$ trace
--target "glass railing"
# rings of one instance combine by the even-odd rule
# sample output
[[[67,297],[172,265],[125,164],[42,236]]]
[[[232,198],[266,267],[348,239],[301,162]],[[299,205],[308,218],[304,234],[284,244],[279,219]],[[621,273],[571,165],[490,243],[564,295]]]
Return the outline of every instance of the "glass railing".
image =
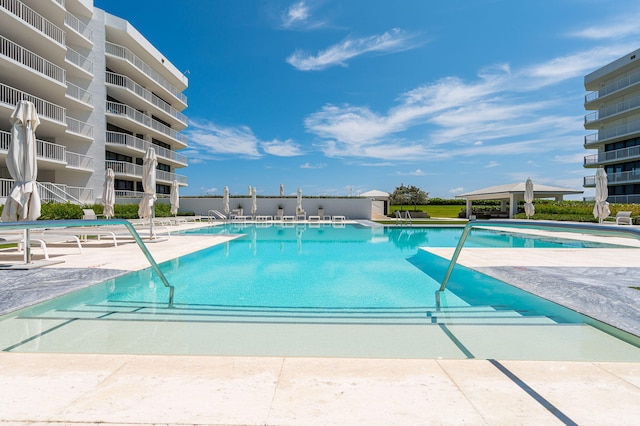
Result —
[[[631,75],[620,79],[599,89],[598,91],[594,91],[589,93],[585,96],[585,103],[591,102],[601,97],[605,96],[609,94],[625,88],[637,83],[640,82],[640,72],[635,73]]]
[[[585,156],[584,161],[584,166],[592,165],[609,162],[624,160],[633,158],[640,157],[640,146],[635,146],[633,147],[625,148],[617,150],[599,153],[593,155]]]
[[[599,132],[585,136],[584,143],[586,145],[592,144],[598,142],[602,142],[606,140],[628,135],[640,132],[640,121],[635,121],[628,124],[615,127],[607,129],[600,130]]]
[[[640,107],[640,96],[636,96],[626,101],[622,102],[603,108],[598,111],[589,114],[585,116],[585,124],[600,120],[632,109]]]

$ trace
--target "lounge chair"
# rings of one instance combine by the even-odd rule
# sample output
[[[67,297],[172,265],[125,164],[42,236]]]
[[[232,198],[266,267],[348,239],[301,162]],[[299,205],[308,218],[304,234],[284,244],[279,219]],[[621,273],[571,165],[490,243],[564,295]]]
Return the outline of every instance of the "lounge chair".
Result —
[[[61,243],[74,242],[77,244],[80,254],[82,254],[82,246],[78,237],[73,235],[57,234],[43,234],[41,230],[39,231],[31,231],[29,241],[31,245],[39,245],[43,252],[45,260],[49,260],[49,256],[47,248],[47,243]],[[9,232],[0,236],[0,244],[17,244],[18,251],[22,251],[25,243],[24,240],[24,233],[21,231],[17,232]]]
[[[616,215],[616,223],[617,225],[621,225],[625,224],[628,225],[632,225],[632,220],[631,216],[632,212],[630,211],[619,211]]]

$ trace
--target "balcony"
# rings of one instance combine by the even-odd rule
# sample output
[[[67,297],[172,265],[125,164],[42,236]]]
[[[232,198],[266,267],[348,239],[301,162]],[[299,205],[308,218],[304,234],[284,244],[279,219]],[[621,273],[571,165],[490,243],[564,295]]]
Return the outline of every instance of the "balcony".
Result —
[[[182,126],[182,128],[187,127],[187,117],[160,98],[131,79],[125,76],[109,72],[106,72],[106,76],[105,78],[106,84],[126,89],[129,93],[134,94],[156,107],[158,112],[165,115],[166,121],[173,121],[176,126]]]
[[[52,201],[53,202],[70,202],[78,204],[93,204],[95,201],[93,194],[93,190],[89,188],[70,186],[64,184],[48,182],[37,182],[41,199],[44,202]],[[0,178],[0,197],[8,197],[15,181],[11,179],[4,179]]]
[[[65,25],[82,38],[85,42],[85,47],[89,47],[93,46],[93,33],[91,29],[83,22],[71,13],[67,12],[65,18]],[[82,42],[78,43],[78,40],[74,40],[79,44],[83,44]],[[89,46],[86,46],[87,41]]]
[[[93,62],[86,57],[72,49],[68,47],[65,55],[65,59],[70,63],[74,65],[84,74],[79,77],[93,77]]]
[[[607,200],[611,203],[628,204],[640,204],[640,194],[631,194],[629,195],[621,195],[609,196]]]
[[[187,99],[185,95],[145,62],[128,49],[110,42],[106,42],[105,49],[106,54],[125,60],[157,84],[175,98],[186,107],[187,103]]]
[[[64,108],[39,98],[6,85],[0,83],[0,104],[4,104],[12,109],[22,100],[27,100],[33,102],[40,117],[41,118],[46,118],[66,126],[66,112]]]
[[[105,140],[107,145],[113,146],[124,147],[137,151],[140,154],[144,154],[149,147],[153,147],[156,152],[157,156],[182,166],[187,166],[187,157],[174,151],[166,149],[139,138],[127,134],[116,132],[107,131]]]
[[[584,161],[584,167],[596,167],[601,165],[615,163],[632,160],[640,158],[640,146],[635,146],[633,147],[627,148],[595,154],[593,155],[585,156]]]
[[[8,11],[17,18],[36,30],[46,36],[63,46],[66,44],[64,31],[20,1],[16,0],[0,0],[0,7]]]
[[[65,70],[49,61],[4,37],[0,36],[0,54],[34,71],[60,83],[65,85],[66,79]]]
[[[615,184],[619,184],[640,183],[640,169],[636,170],[628,171],[627,172],[611,173],[607,175],[608,183],[610,185]],[[595,176],[584,177],[584,187],[595,187]]]
[[[640,107],[640,96],[636,96],[626,101],[622,102],[603,108],[596,112],[591,113],[585,116],[585,128],[597,128],[598,122],[607,118],[627,112],[631,112]]]
[[[36,155],[38,159],[59,163],[66,163],[66,147],[64,146],[38,139],[36,139]],[[6,155],[8,151],[11,141],[11,132],[0,131],[0,153]]]
[[[118,161],[111,161],[109,160],[105,162],[105,168],[111,168],[116,176],[134,178],[141,180],[143,172],[143,166],[131,163]],[[156,180],[161,183],[170,184],[173,180],[177,180],[180,185],[187,185],[187,177],[185,176],[160,170],[156,170]]]
[[[71,152],[67,152],[66,157],[67,167],[70,168],[89,171],[93,172],[93,157],[81,154]]]
[[[91,109],[93,109],[92,102],[92,94],[86,90],[81,88],[80,87],[68,82],[67,85],[67,89],[66,93],[68,97],[72,98],[86,105]]]
[[[606,142],[612,142],[615,140],[620,140],[631,137],[639,133],[640,133],[640,120],[628,124],[601,130],[598,132],[585,136],[584,141],[584,148],[592,148]]]
[[[66,120],[67,124],[67,132],[75,134],[87,139],[93,140],[93,127],[89,124],[73,118],[67,116]]]
[[[594,91],[589,93],[585,96],[585,104],[589,103],[604,97],[610,94],[624,89],[639,83],[640,81],[640,71],[629,76],[620,79],[599,89],[598,91]]]
[[[127,105],[113,102],[106,101],[106,111],[109,116],[123,118],[152,130],[158,135],[170,138],[168,143],[178,143],[184,147],[186,147],[187,140],[186,136],[180,134],[176,131]],[[123,127],[127,127],[125,124]]]

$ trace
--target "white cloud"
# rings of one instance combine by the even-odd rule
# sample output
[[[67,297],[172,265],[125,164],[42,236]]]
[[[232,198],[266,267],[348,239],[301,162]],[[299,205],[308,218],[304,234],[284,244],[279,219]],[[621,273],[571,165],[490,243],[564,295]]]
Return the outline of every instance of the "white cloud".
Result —
[[[289,28],[293,26],[305,23],[309,19],[310,15],[310,11],[308,5],[306,5],[304,1],[300,1],[300,2],[292,4],[287,11],[283,14],[282,19],[282,26],[285,28]]]
[[[607,40],[620,39],[640,35],[640,26],[638,26],[638,20],[640,17],[638,11],[631,11],[623,16],[614,17],[603,22],[599,25],[594,25],[569,33],[571,37],[583,38],[593,40]]]
[[[312,164],[311,164],[307,162],[301,165],[300,164],[300,168],[305,169],[322,169],[326,167],[327,165],[326,163]]]
[[[276,156],[285,157],[289,157],[302,155],[301,147],[290,139],[288,139],[284,141],[275,140],[268,142],[262,142],[260,146],[264,151],[265,153]]]
[[[462,187],[457,187],[449,190],[448,193],[453,194],[460,194],[464,192],[464,188]]]
[[[427,174],[420,169],[415,169],[417,170],[406,172],[397,172],[396,174],[400,176],[426,176]]]
[[[359,38],[348,38],[339,43],[321,51],[315,56],[300,50],[296,51],[285,60],[297,69],[303,71],[313,71],[320,70],[337,65],[346,66],[346,61],[360,55],[372,52],[378,52],[393,53],[409,49],[413,47],[409,42],[415,36],[396,28],[382,34]]]
[[[483,168],[492,168],[496,167],[500,165],[500,163],[496,161],[491,161]]]

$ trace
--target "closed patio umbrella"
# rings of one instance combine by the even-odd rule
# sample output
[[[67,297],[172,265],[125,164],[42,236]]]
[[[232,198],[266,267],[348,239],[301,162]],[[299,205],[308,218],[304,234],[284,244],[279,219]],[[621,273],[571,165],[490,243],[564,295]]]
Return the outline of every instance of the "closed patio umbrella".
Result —
[[[302,205],[302,191],[300,187],[298,187],[297,194],[297,202],[296,213],[298,214],[302,214],[304,211]]]
[[[178,181],[174,179],[172,182],[170,196],[170,202],[171,206],[170,213],[174,215],[175,216],[177,216],[178,211],[179,207],[179,188]]]
[[[599,219],[599,223],[602,223],[604,219],[608,217],[610,213],[609,204],[606,200],[608,197],[608,180],[606,172],[603,168],[598,168],[595,177],[595,197],[596,201],[593,212],[595,218]]]
[[[114,172],[111,168],[107,168],[105,172],[105,180],[103,185],[103,189],[102,200],[104,206],[103,215],[108,219],[114,217],[115,193],[114,184],[115,176]]]
[[[256,188],[254,186],[252,189],[251,198],[252,196],[251,215],[255,217],[257,210],[257,209]]]
[[[155,151],[153,147],[149,147],[146,152],[143,160],[142,183],[144,193],[139,205],[138,214],[141,219],[149,219],[150,225],[150,239],[155,239],[155,232],[153,227],[154,205],[157,198],[156,191],[156,173],[157,159]]]
[[[2,222],[19,221],[35,221],[41,214],[41,203],[36,181],[37,177],[37,168],[35,130],[41,124],[34,104],[28,101],[22,100],[16,106],[10,117],[10,121],[12,125],[11,140],[6,159],[6,166],[11,176],[15,181],[7,198],[1,217]],[[24,255],[25,263],[31,263],[31,257],[29,235],[29,230],[25,228],[25,246]]]
[[[279,189],[279,193],[280,197],[283,197],[284,195],[284,186],[281,182]]]
[[[229,191],[228,186],[225,186],[224,188],[223,203],[224,214],[228,216],[230,212],[229,201]]]
[[[526,181],[525,186],[524,201],[525,199],[524,209],[528,220],[535,212],[535,208],[533,204],[534,194],[533,189],[533,185],[532,181],[529,177]]]

